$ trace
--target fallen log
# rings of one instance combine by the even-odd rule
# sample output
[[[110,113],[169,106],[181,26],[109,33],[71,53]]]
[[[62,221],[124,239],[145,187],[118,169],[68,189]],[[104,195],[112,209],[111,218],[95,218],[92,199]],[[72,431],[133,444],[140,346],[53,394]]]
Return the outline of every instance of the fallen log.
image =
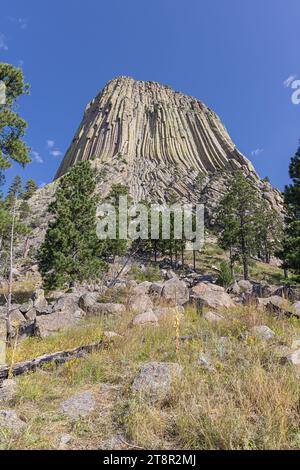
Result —
[[[0,367],[0,382],[6,379],[10,376],[17,376],[23,374],[27,372],[34,371],[39,368],[48,363],[63,364],[75,358],[81,358],[86,355],[104,348],[108,343],[104,341],[100,341],[100,342],[78,347],[71,350],[55,352],[50,354],[44,355],[31,360],[27,360],[22,362],[17,363],[11,366],[6,365]]]
[[[269,302],[266,307],[266,308],[268,312],[282,317],[284,316],[290,318],[295,318],[300,319],[300,314],[295,313],[291,312],[279,307],[280,306],[275,305],[271,302]]]

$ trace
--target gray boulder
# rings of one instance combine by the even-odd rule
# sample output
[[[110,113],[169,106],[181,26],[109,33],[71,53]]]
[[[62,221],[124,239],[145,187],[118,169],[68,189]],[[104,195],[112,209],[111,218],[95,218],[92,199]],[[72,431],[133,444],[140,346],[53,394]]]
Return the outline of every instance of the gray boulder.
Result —
[[[93,306],[89,308],[89,312],[87,314],[88,317],[97,316],[107,316],[114,315],[116,316],[124,314],[126,312],[126,308],[123,304],[105,303],[100,303],[96,302]]]
[[[148,295],[144,294],[142,295],[136,295],[131,298],[129,302],[129,310],[130,310],[138,314],[149,310],[153,308],[153,303],[151,299]]]
[[[14,434],[20,434],[26,427],[26,423],[18,417],[15,411],[11,410],[0,410],[0,429],[4,429],[9,431],[13,433]]]
[[[2,384],[0,384],[0,405],[5,405],[10,404],[15,401],[16,395],[16,382],[11,379],[7,379],[9,380],[4,380]]]
[[[275,334],[268,326],[264,325],[259,325],[261,326],[256,326],[251,329],[251,334],[262,341],[268,341],[274,338],[275,336]]]
[[[93,293],[86,293],[80,297],[79,302],[79,307],[84,311],[87,313],[88,313],[90,308],[92,308],[97,301],[97,295]]]
[[[19,309],[22,314],[25,315],[27,312],[33,308],[33,300],[30,299],[29,301],[22,304]]]
[[[72,419],[77,419],[81,417],[86,417],[92,413],[95,409],[96,405],[96,401],[92,392],[86,391],[78,393],[71,397],[61,403],[61,409],[62,413],[66,415]]]
[[[62,312],[60,311],[55,312],[49,315],[45,315],[36,317],[34,325],[34,332],[36,336],[43,338],[55,333],[75,326],[81,321],[84,316],[84,312],[77,307],[77,310],[71,310]]]
[[[157,326],[158,322],[158,319],[151,309],[150,310],[146,312],[138,315],[132,320],[132,324],[133,326],[140,325],[138,326],[150,325]]]
[[[189,300],[189,291],[184,281],[182,281],[177,278],[172,278],[164,283],[164,286],[162,292],[162,298],[168,301],[178,305],[182,305],[186,304]]]
[[[142,365],[139,373],[135,379],[132,386],[132,391],[149,399],[153,402],[167,399],[171,391],[171,388],[174,380],[180,379],[182,372],[182,367],[176,363],[164,363],[153,362]]]
[[[230,308],[234,306],[234,304],[231,298],[225,291],[222,287],[214,284],[208,283],[200,283],[192,288],[191,292],[194,297],[199,299],[203,301],[204,305],[214,309],[223,308]]]

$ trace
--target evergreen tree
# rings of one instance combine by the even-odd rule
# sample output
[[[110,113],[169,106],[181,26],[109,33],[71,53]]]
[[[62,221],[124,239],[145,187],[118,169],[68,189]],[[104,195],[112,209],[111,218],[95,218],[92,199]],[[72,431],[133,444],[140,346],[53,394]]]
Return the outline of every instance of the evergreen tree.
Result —
[[[245,281],[249,279],[249,257],[258,249],[257,230],[258,219],[260,212],[260,201],[257,192],[241,171],[237,171],[234,175],[230,188],[220,203],[220,210],[218,216],[218,222],[222,230],[219,238],[219,242],[222,247],[231,251],[231,262],[232,264],[234,254],[238,254],[242,260]]]
[[[21,96],[28,93],[28,85],[24,83],[24,77],[21,69],[9,64],[0,63],[0,81],[4,82],[6,89],[6,99],[5,104],[0,105],[0,169],[10,168],[12,160],[24,165],[30,162],[29,153],[29,149],[23,141],[27,125],[26,121],[16,112],[15,107],[16,100]]]
[[[285,187],[284,198],[286,211],[285,230],[282,250],[278,254],[283,261],[282,265],[287,276],[288,269],[292,269],[295,273],[300,274],[300,146],[295,155],[291,160],[289,171],[290,178],[292,179],[292,184]]]
[[[33,194],[37,191],[38,187],[36,183],[33,179],[29,179],[26,183],[22,197],[24,200],[27,200],[31,198]]]
[[[94,173],[89,161],[80,163],[72,168],[69,173],[62,178],[57,189],[54,202],[50,204],[49,211],[55,218],[49,225],[45,238],[38,255],[40,269],[47,289],[57,288],[75,281],[80,281],[96,279],[106,270],[106,264],[103,260],[105,249],[105,243],[97,238],[96,231],[96,213],[98,198],[95,194],[96,183]]]
[[[277,253],[281,246],[283,235],[283,220],[282,216],[269,206],[269,205],[263,198],[259,206],[259,212],[257,216],[256,227],[256,236],[258,244],[258,254],[266,263],[270,263],[271,257],[272,255]]]

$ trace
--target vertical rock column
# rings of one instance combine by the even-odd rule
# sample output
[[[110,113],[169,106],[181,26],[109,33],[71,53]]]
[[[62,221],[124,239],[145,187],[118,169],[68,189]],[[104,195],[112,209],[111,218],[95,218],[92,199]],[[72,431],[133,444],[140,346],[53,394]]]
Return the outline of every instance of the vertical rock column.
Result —
[[[0,366],[5,364],[6,362],[6,343],[7,335],[6,318],[4,314],[0,313]]]

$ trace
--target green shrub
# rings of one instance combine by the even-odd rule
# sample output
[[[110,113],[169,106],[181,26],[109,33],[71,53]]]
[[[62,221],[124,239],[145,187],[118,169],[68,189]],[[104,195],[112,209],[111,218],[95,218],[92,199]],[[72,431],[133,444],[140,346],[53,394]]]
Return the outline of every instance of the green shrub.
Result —
[[[218,284],[226,288],[230,286],[234,281],[234,279],[231,272],[230,266],[227,262],[223,261],[220,264],[220,272],[217,281]]]

